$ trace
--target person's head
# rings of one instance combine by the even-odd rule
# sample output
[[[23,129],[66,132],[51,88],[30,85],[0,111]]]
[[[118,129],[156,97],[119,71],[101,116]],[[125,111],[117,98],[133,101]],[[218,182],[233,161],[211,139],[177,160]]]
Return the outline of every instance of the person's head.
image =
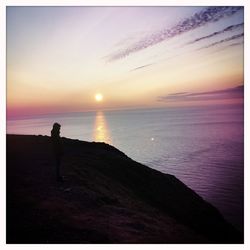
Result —
[[[60,131],[61,125],[58,123],[54,123],[53,126],[53,130],[56,131]]]

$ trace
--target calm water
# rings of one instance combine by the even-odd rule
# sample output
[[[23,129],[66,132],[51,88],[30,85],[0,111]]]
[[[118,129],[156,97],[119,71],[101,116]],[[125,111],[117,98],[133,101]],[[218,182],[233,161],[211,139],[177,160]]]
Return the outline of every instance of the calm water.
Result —
[[[41,116],[27,119],[9,120],[7,124],[7,134],[33,134],[50,135],[52,124],[56,121],[62,125],[61,136],[89,141],[103,141],[113,145],[133,159],[165,173],[173,174],[205,199],[218,208],[225,217],[239,229],[243,231],[244,159],[244,117],[243,106],[231,106],[188,108],[175,108],[121,111],[105,111]]]

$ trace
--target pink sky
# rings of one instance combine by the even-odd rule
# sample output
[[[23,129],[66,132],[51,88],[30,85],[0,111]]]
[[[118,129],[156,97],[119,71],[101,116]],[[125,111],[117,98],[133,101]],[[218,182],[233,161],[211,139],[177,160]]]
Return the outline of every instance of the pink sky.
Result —
[[[27,115],[95,110],[100,109],[121,109],[126,108],[213,104],[243,102],[243,89],[239,92],[238,86],[243,85],[243,57],[244,23],[243,9],[238,7],[105,7],[7,7],[7,109],[9,117]],[[97,103],[94,98],[96,93],[103,93],[103,102]],[[168,95],[184,92],[189,94],[172,99]],[[211,91],[209,98],[202,93]]]

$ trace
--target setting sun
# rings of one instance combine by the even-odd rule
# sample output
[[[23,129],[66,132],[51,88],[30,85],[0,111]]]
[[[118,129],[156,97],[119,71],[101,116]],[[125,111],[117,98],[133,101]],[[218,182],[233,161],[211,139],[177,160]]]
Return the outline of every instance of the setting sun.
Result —
[[[103,99],[103,95],[99,93],[95,95],[95,98],[97,102],[101,102]]]

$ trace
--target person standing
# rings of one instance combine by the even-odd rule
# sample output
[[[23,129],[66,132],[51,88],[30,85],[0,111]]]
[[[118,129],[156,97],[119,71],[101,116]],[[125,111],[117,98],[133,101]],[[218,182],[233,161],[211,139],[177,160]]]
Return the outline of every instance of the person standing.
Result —
[[[60,135],[60,131],[61,125],[58,123],[54,123],[51,132],[51,136],[54,153],[56,164],[56,175],[57,181],[62,182],[63,180],[63,179],[60,172],[61,159],[63,154],[63,150],[62,143]]]

